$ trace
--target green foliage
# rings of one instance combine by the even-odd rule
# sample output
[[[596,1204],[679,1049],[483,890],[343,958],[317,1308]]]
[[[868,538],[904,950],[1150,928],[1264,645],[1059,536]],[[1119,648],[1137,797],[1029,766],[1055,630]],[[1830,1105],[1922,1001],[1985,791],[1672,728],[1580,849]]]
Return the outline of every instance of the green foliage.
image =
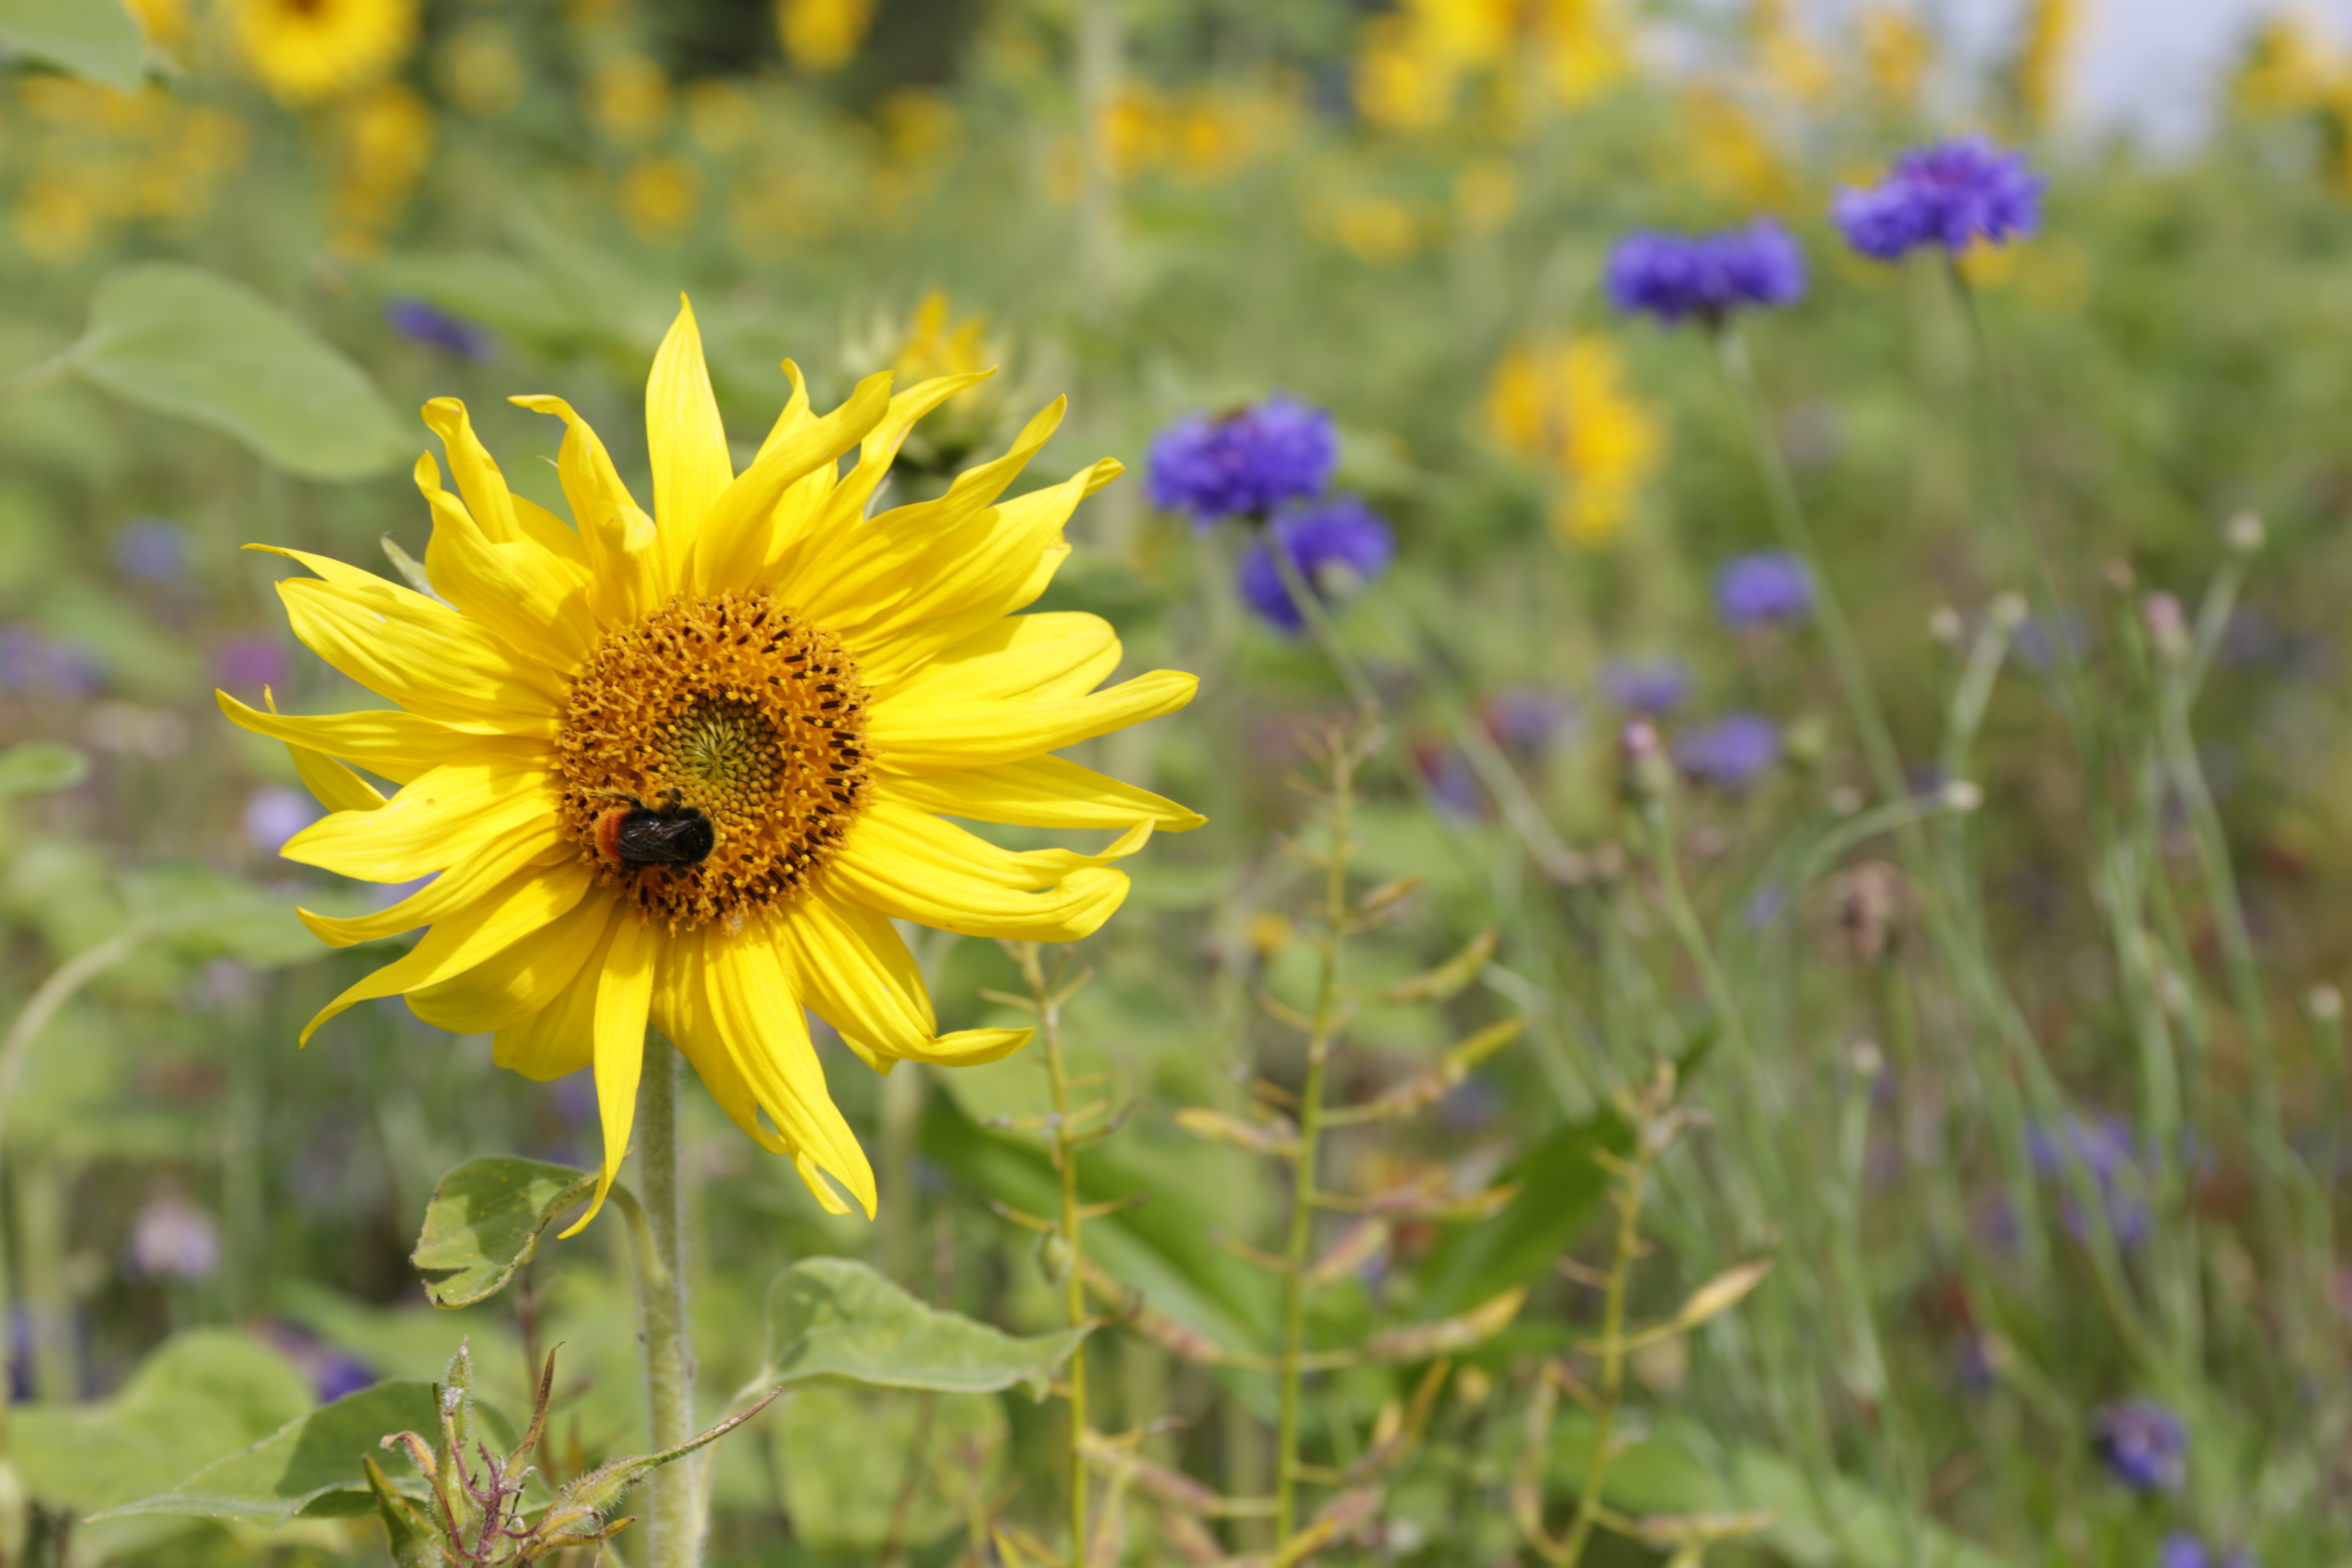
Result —
[[[820,1384],[790,1395],[777,1418],[776,1475],[800,1541],[814,1550],[869,1553],[894,1541],[911,1547],[929,1543],[965,1521],[975,1506],[982,1510],[1003,1479],[1010,1428],[1000,1399],[975,1394],[911,1395]]]
[[[1091,1331],[1088,1327],[1021,1338],[925,1305],[865,1265],[845,1259],[815,1258],[794,1264],[777,1278],[768,1296],[768,1356],[761,1380],[783,1389],[842,1384],[945,1394],[981,1394],[1021,1387],[1034,1399],[1044,1399],[1053,1377]]]
[[[350,358],[251,289],[211,272],[174,263],[145,263],[117,268],[101,279],[91,302],[89,328],[68,357],[75,373],[130,403],[220,429],[288,473],[316,479],[353,479],[383,472],[412,443],[365,372]]]
[[[128,92],[140,84],[145,51],[140,26],[121,0],[0,0],[0,51],[22,56],[92,78]]]
[[[48,794],[73,786],[88,776],[90,763],[86,753],[60,742],[36,740],[20,743],[0,753],[0,800]]]
[[[100,1517],[113,1519],[152,1514],[198,1516],[277,1527],[299,1517],[349,1517],[367,1513],[373,1505],[363,1467],[385,1435],[409,1426],[431,1426],[436,1423],[434,1385],[409,1382],[387,1382],[373,1385],[296,1417],[253,1446],[205,1465],[165,1489],[112,1506]],[[412,1490],[421,1486],[411,1478],[405,1484]]]
[[[596,1181],[595,1173],[510,1157],[486,1157],[465,1163],[446,1173],[435,1189],[411,1261],[428,1274],[428,1294],[438,1308],[470,1306],[497,1293],[536,1255],[541,1234],[556,1219],[585,1199]]]

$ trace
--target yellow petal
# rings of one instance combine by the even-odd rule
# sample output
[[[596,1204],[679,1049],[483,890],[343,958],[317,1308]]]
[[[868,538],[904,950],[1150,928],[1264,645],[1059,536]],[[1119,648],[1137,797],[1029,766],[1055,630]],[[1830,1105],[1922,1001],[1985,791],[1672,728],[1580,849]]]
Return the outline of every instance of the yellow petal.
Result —
[[[300,781],[320,805],[330,812],[381,809],[386,799],[374,786],[336,758],[315,749],[289,742],[287,748]],[[266,683],[262,690],[270,718],[276,717],[274,696]],[[216,697],[227,710],[229,704],[242,710],[244,706],[216,689]]]
[[[673,942],[665,955],[653,1000],[652,1024],[687,1057],[706,1088],[730,1120],[769,1152],[788,1156],[794,1154],[793,1146],[761,1121],[759,1102],[728,1049],[710,1014],[705,973],[709,938],[698,932]],[[827,1212],[846,1212],[836,1197]]]
[[[832,1100],[807,1031],[800,1000],[791,989],[791,976],[766,926],[753,926],[731,935],[714,926],[705,930],[705,993],[711,1018],[729,1055],[784,1139],[846,1188],[871,1218],[877,1203],[871,1166]]]
[[[362,880],[396,883],[443,870],[457,864],[489,837],[526,832],[556,820],[558,794],[553,776],[543,771],[489,763],[445,765],[433,769],[404,787],[380,810],[335,813],[302,830],[281,849],[282,857]]]
[[[1051,612],[1003,617],[961,641],[893,687],[884,689],[866,679],[877,703],[900,697],[921,700],[1026,700],[1050,701],[1085,695],[1116,670],[1122,656],[1121,645],[1108,620],[1082,612]]]
[[[464,403],[455,397],[432,398],[421,411],[426,426],[441,437],[464,504],[490,543],[505,543],[522,537],[510,492],[496,463],[473,431]]]
[[[662,939],[648,923],[624,918],[615,922],[610,945],[598,970],[593,1020],[593,1065],[604,1141],[604,1159],[594,1196],[582,1216],[560,1235],[566,1237],[579,1233],[600,1210],[627,1152],[637,1091],[647,1049],[646,1028]]]
[[[799,994],[871,1064],[887,1070],[892,1058],[907,1058],[946,1065],[972,1065],[1009,1056],[1029,1039],[1032,1030],[980,1028],[940,1037],[927,988],[915,962],[888,920],[869,910],[813,896],[791,905],[774,926]]]
[[[683,585],[683,565],[691,558],[695,540],[719,499],[734,477],[726,440],[690,304],[681,295],[681,309],[657,353],[646,385],[646,430],[656,502],[654,509],[668,583]]]
[[[487,629],[447,606],[362,573],[343,580],[287,579],[277,585],[296,635],[329,663],[362,686],[414,711],[463,724],[488,723],[509,732],[552,735],[565,694],[563,677],[536,661],[519,658]],[[315,568],[324,559],[279,551]]]
[[[499,1029],[493,1040],[494,1062],[538,1081],[549,1081],[593,1066],[595,997],[606,954],[618,927],[633,918],[613,900],[587,899],[573,913],[588,912],[598,937],[579,968],[541,1009]],[[411,994],[410,1005],[415,1009],[419,995],[432,995],[439,987]]]
[[[573,528],[539,504],[519,494],[510,497],[522,536],[539,544],[548,553],[576,570],[583,581],[589,579],[590,568],[585,542]]]
[[[605,625],[626,624],[656,602],[653,523],[634,500],[593,428],[563,400],[543,395],[509,398],[515,405],[564,419],[567,428],[558,457],[559,478],[584,545],[592,576],[590,601],[593,612]]]
[[[299,1038],[305,1044],[320,1026],[359,1001],[396,994],[438,983],[471,968],[572,910],[588,891],[593,879],[582,867],[572,862],[559,867],[527,868],[465,909],[436,923],[406,955],[347,989],[306,1025]]]
[[[226,717],[245,729],[287,742],[300,764],[303,754],[352,760],[384,777],[404,784],[436,765],[494,756],[520,766],[546,765],[551,754],[546,742],[536,738],[511,737],[488,724],[458,725],[396,710],[372,710],[338,715],[285,716],[252,709],[224,691],[216,690],[216,700]],[[383,798],[362,781],[354,780],[380,805]],[[353,809],[350,805],[332,805],[331,809]]]
[[[501,1033],[556,1006],[591,957],[603,946],[622,907],[614,899],[585,897],[572,910],[467,972],[408,994],[410,1009],[427,1023],[456,1034]],[[580,1030],[577,1067],[588,1064],[589,1030]],[[529,1076],[542,1079],[555,1074],[519,1068]],[[515,1066],[501,1056],[499,1065]]]
[[[887,414],[861,443],[857,463],[846,476],[817,496],[793,499],[816,503],[781,510],[776,535],[777,563],[795,575],[832,543],[866,523],[865,512],[914,426],[955,394],[993,375],[993,370],[940,377],[921,383],[892,398]]]
[[[343,947],[385,939],[442,921],[465,909],[529,866],[552,867],[578,858],[578,850],[562,841],[553,819],[488,838],[478,852],[436,876],[420,890],[373,914],[352,917],[325,917],[299,909],[297,913],[312,934],[330,946]]]
[[[992,823],[1065,829],[1125,829],[1140,821],[1150,821],[1160,831],[1181,832],[1202,826],[1207,818],[1173,802],[1060,758],[1041,758],[965,772],[893,779],[888,786],[893,798],[922,811]]]
[[[889,376],[880,374],[861,382],[851,398],[834,413],[786,438],[766,446],[753,465],[727,487],[703,521],[696,543],[690,591],[704,594],[743,589],[761,575],[770,553],[773,515],[788,489],[814,471],[831,468],[879,419],[888,405]]]
[[[1058,702],[925,700],[903,695],[874,704],[866,736],[879,765],[892,772],[913,774],[939,773],[1025,760],[1177,710],[1190,701],[1198,686],[1197,676],[1163,669],[1143,675],[1101,692]]]
[[[441,488],[437,468],[428,454],[418,458],[414,477],[433,514],[434,527],[427,547],[426,568],[436,591],[453,605],[494,632],[509,647],[567,676],[575,668],[598,633],[588,602],[588,578],[530,541],[492,543],[467,509]]]
[[[1127,877],[1095,864],[1103,858],[1060,852],[1015,856],[914,809],[881,799],[863,812],[825,874],[827,892],[881,914],[973,936],[1056,942],[1078,941],[1099,927],[1123,900]]]
[[[1106,458],[1058,486],[1047,487],[992,508],[971,522],[933,540],[859,605],[844,607],[826,626],[860,651],[861,677],[878,689],[894,684],[937,656],[1001,618],[1024,607],[1045,591],[1069,550],[1061,530],[1079,500],[1097,490],[1122,471],[1116,462]]]

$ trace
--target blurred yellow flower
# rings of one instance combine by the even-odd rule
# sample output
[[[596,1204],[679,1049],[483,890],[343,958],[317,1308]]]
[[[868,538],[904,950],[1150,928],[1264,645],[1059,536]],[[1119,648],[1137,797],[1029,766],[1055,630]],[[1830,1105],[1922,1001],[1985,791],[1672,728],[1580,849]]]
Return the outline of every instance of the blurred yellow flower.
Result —
[[[2070,52],[2082,21],[2079,0],[2034,0],[2014,64],[2015,89],[2021,109],[2031,124],[2048,125],[2059,109]]]
[[[1410,210],[1393,198],[1378,195],[1360,194],[1341,198],[1330,211],[1327,226],[1331,238],[1360,259],[1374,266],[1387,265],[1405,258],[1418,247],[1420,227]]]
[[[617,192],[623,218],[634,233],[646,239],[665,239],[690,223],[699,209],[702,177],[698,167],[688,160],[671,155],[639,159],[624,174]]]
[[[2326,101],[2343,70],[2305,16],[2291,14],[2269,19],[2258,29],[2231,85],[2231,103],[2241,114],[2258,115],[2301,112]]]
[[[791,63],[803,70],[823,74],[836,70],[853,58],[867,34],[875,8],[875,0],[777,0],[777,27],[782,46]]]
[[[405,57],[416,40],[416,0],[228,0],[236,34],[247,64],[272,95],[284,104],[304,104],[348,92],[381,79]]]
[[[989,368],[992,357],[985,351],[982,340],[988,323],[986,316],[976,314],[951,324],[950,300],[945,290],[934,289],[923,296],[887,366],[898,382],[909,384],[942,376],[968,374]]]
[[[741,149],[756,136],[759,127],[759,110],[751,96],[739,86],[724,80],[705,78],[692,82],[685,90],[685,113],[688,133],[698,147],[713,156],[723,156]]]
[[[1517,202],[1517,178],[1510,165],[1497,157],[1475,158],[1457,172],[1454,184],[1454,205],[1456,220],[1465,233],[1477,238],[1496,233],[1511,217]]]
[[[1623,362],[1614,344],[1603,336],[1576,335],[1558,349],[1515,349],[1497,363],[1490,382],[1485,412],[1491,437],[1502,449],[1541,466],[1563,484],[1551,513],[1552,529],[1563,543],[1590,546],[1606,543],[1620,532],[1663,460],[1666,435],[1657,416],[1626,389]]]
[[[522,66],[508,31],[499,24],[479,20],[457,29],[436,53],[436,77],[451,100],[467,114],[491,119],[510,110],[519,100],[522,85]]]
[[[1357,62],[1354,89],[1358,111],[1367,123],[1378,129],[1401,133],[1429,130],[1444,124],[1450,116],[1460,68],[1455,64],[1421,47],[1409,17],[1393,14],[1373,17],[1366,24],[1365,41]]]
[[[333,196],[330,247],[343,255],[364,258],[380,252],[384,236],[400,215],[429,160],[434,132],[432,112],[422,98],[402,83],[384,83],[350,104],[337,121],[337,180]]]
[[[1797,198],[1796,181],[1781,152],[1760,121],[1746,106],[1724,91],[1696,85],[1683,94],[1684,122],[1693,170],[1699,182],[1749,211],[1786,210]]]
[[[672,110],[671,83],[657,63],[640,54],[624,52],[601,61],[582,87],[588,116],[607,139],[621,147],[641,147],[653,140],[667,125]]]
[[[1799,103],[1814,104],[1826,98],[1834,81],[1834,70],[1827,58],[1796,21],[1790,0],[1756,0],[1749,20],[1749,31],[1760,75],[1772,88]]]
[[[1633,29],[1612,0],[1531,0],[1535,7],[1532,25],[1546,84],[1559,102],[1573,107],[1589,101],[1634,74]]]
[[[1229,175],[1284,141],[1297,115],[1294,100],[1278,86],[1202,89],[1172,95],[1132,79],[1125,82],[1104,110],[1101,128],[1116,172],[1123,180],[1162,168],[1188,181],[1213,182]]]
[[[108,240],[121,226],[145,219],[179,224],[205,214],[223,177],[243,162],[249,144],[247,127],[233,111],[188,100],[158,86],[128,94],[80,79],[55,76],[28,79],[16,89],[28,121],[10,129],[30,170],[18,187],[12,217],[20,243],[34,258],[52,263],[74,260]]]
[[[1370,126],[1399,133],[1426,131],[1451,121],[1465,80],[1486,72],[1508,99],[1521,88],[1523,74],[1565,105],[1582,104],[1633,73],[1633,30],[1614,0],[1406,0],[1397,10],[1368,19],[1356,65],[1357,110]]]
[[[184,48],[189,38],[191,28],[189,0],[127,0],[128,6],[141,25],[143,34],[151,43],[174,52]]]
[[[1872,5],[1861,14],[1856,28],[1865,72],[1875,92],[1889,104],[1907,106],[1916,100],[1933,55],[1928,35],[1910,15],[1889,5]]]

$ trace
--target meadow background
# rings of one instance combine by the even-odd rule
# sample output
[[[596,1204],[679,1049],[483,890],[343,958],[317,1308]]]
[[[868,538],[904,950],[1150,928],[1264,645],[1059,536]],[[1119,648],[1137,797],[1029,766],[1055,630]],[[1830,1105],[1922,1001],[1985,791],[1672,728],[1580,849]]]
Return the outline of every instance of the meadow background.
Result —
[[[1269,624],[1235,590],[1241,527],[1155,510],[1139,471],[1154,432],[1277,391],[1333,411],[1341,489],[1392,529],[1394,561],[1375,580],[1333,585],[1331,623],[1381,710],[1356,812],[1363,886],[1419,878],[1380,928],[1350,941],[1350,982],[1375,993],[1496,932],[1494,960],[1435,1005],[1368,1005],[1350,1025],[1334,1083],[1362,1100],[1428,1071],[1454,1042],[1512,1017],[1523,1031],[1425,1116],[1334,1138],[1327,1184],[1502,1194],[1361,1234],[1310,1331],[1325,1344],[1510,1308],[1463,1330],[1434,1403],[1321,1561],[1533,1563],[1514,1486],[1557,1518],[1576,1502],[1593,1426],[1563,1412],[1548,1459],[1529,1466],[1538,1370],[1595,1334],[1613,1217],[1595,1154],[1626,1148],[1622,1092],[1677,1063],[1696,1115],[1655,1173],[1632,1305],[1670,1314],[1703,1281],[1769,1258],[1765,1282],[1734,1308],[1634,1357],[1608,1486],[1625,1513],[1767,1515],[1711,1561],[1874,1568],[1888,1563],[2337,1564],[2352,1553],[2349,1181],[2337,987],[2352,963],[2352,728],[2342,697],[2351,590],[2352,58],[2308,21],[2251,18],[2200,63],[2213,112],[2156,152],[2068,112],[2085,19],[2067,0],[1958,26],[1940,7],[1870,0],[1831,26],[1779,0],[136,0],[130,68],[85,20],[115,0],[0,5],[0,1226],[11,1379],[0,1548],[13,1563],[281,1563],[383,1560],[364,1517],[261,1524],[151,1515],[80,1525],[372,1381],[438,1375],[465,1336],[488,1399],[526,1411],[526,1355],[561,1341],[559,1468],[644,1445],[624,1234],[549,1244],[508,1295],[436,1312],[408,1258],[436,1180],[485,1153],[593,1164],[593,1088],[501,1073],[397,1003],[366,1004],[297,1052],[301,1020],[390,953],[320,948],[289,913],[373,896],[275,858],[319,809],[282,749],[229,726],[214,688],[312,713],[372,705],[286,631],[265,540],[394,573],[427,516],[405,473],[427,442],[406,410],[463,396],[522,493],[560,508],[553,422],[508,405],[510,394],[570,400],[626,470],[644,463],[635,407],[681,290],[692,294],[722,409],[747,451],[787,394],[794,359],[822,405],[862,374],[1001,365],[983,392],[923,426],[893,478],[896,500],[930,493],[1066,391],[1070,421],[1039,461],[1053,481],[1108,453],[1139,471],[1087,504],[1045,608],[1093,610],[1119,627],[1129,668],[1201,676],[1183,714],[1091,743],[1087,760],[1208,814],[1134,861],[1124,910],[1076,961],[1096,977],[1066,1009],[1067,1047],[1127,1121],[1086,1155],[1088,1196],[1150,1195],[1089,1226],[1089,1254],[1152,1315],[1097,1332],[1089,1353],[1097,1426],[1125,1452],[1237,1496],[1265,1491],[1273,1383],[1197,1345],[1265,1347],[1286,1189],[1278,1169],[1176,1113],[1245,1112],[1244,1079],[1294,1085],[1313,973],[1301,740],[1357,706],[1325,649]],[[832,1087],[874,1153],[880,1220],[833,1219],[693,1089],[698,1348],[707,1412],[759,1370],[770,1281],[796,1259],[861,1258],[922,1299],[1029,1334],[1062,1304],[1036,1239],[992,1205],[1045,1211],[1053,1181],[1032,1130],[1048,1094],[1034,1057],[881,1079],[829,1055]],[[713,1560],[772,1564],[995,1562],[994,1526],[1051,1539],[1065,1482],[1056,1410],[1019,1394],[922,1397],[832,1388],[798,1394],[721,1450]],[[1818,616],[1725,613],[1718,574],[1780,547],[1748,413],[1707,335],[1617,316],[1600,284],[1611,246],[1633,227],[1721,227],[1771,215],[1808,252],[1811,287],[1747,324],[1770,449],[1785,460],[1903,773],[1891,799],[1871,767]],[[2022,149],[2051,177],[2041,232],[1960,260],[1983,332],[1944,268],[1849,253],[1827,221],[1833,192],[1905,147],[1962,131]],[[213,376],[169,385],[81,342],[109,289],[153,261],[234,279],[348,359],[213,355]],[[1315,1378],[1305,1440],[1341,1470],[1371,1447],[1429,1357]],[[1104,1563],[1267,1549],[1260,1521],[1202,1524],[1139,1481]],[[327,79],[294,79],[250,41],[273,10],[353,12],[382,43]],[[994,944],[933,936],[918,944],[947,1028],[1016,1020],[983,993],[1024,993]],[[2117,1436],[2155,1402],[2187,1437],[2177,1476]],[[293,414],[244,408],[238,386],[291,377]],[[1610,1537],[1591,1560],[1663,1562],[1678,1549]]]

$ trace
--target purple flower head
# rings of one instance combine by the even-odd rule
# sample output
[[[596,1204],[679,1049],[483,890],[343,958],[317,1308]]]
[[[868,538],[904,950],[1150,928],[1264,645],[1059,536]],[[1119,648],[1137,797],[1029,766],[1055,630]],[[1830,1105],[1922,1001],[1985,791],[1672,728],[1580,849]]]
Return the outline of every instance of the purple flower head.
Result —
[[[1435,802],[1449,814],[1464,819],[1475,819],[1484,815],[1486,797],[1476,775],[1465,757],[1456,747],[1432,745],[1416,747],[1414,760]]]
[[[1696,236],[1653,230],[1639,230],[1622,237],[1612,252],[1606,274],[1606,289],[1615,308],[1626,313],[1649,315],[1670,326],[1692,316],[1713,324],[1739,308],[1790,306],[1804,296],[1807,279],[1803,255],[1795,239],[1777,221],[1765,217],[1744,228]]]
[[[1329,413],[1277,394],[1258,404],[1221,416],[1194,415],[1162,431],[1153,441],[1147,457],[1149,497],[1162,510],[1190,512],[1196,526],[1205,528],[1226,517],[1266,518],[1285,503],[1314,498],[1328,485],[1338,461],[1338,437]]]
[[[1612,658],[1602,670],[1599,683],[1602,694],[1611,703],[1626,711],[1659,716],[1672,710],[1686,697],[1693,680],[1686,666],[1671,657],[1643,659]]]
[[[251,793],[243,810],[243,827],[249,844],[263,854],[276,854],[294,836],[320,818],[320,811],[310,796],[300,791],[278,786],[265,786]]]
[[[2069,1111],[2060,1128],[2034,1127],[2028,1130],[2028,1152],[2035,1170],[2046,1178],[2063,1181],[2068,1166],[2079,1163],[2092,1177],[2117,1246],[2131,1247],[2146,1238],[2152,1218],[2145,1194],[2143,1163],[2147,1154],[2126,1122],[2111,1116],[2086,1118]],[[2069,1186],[2061,1185],[2060,1210],[2063,1224],[2078,1238],[2088,1235],[2090,1224]]]
[[[2189,1434],[2183,1422],[2166,1406],[2148,1399],[2130,1399],[2098,1408],[2092,1415],[2094,1441],[2100,1458],[2124,1485],[2143,1493],[2179,1491],[2185,1483]]]
[[[290,661],[278,638],[267,633],[237,633],[222,637],[210,651],[215,677],[223,686],[250,690],[267,686],[283,685],[290,677]]]
[[[1728,628],[1745,630],[1801,620],[1810,613],[1814,599],[1811,574],[1802,561],[1788,552],[1769,552],[1737,557],[1726,564],[1716,580],[1715,594],[1718,616]]]
[[[2158,1568],[2256,1568],[2256,1560],[2251,1550],[2242,1548],[2225,1555],[2189,1531],[2175,1530],[2167,1534],[2158,1549]]]
[[[117,569],[126,577],[148,583],[169,583],[180,579],[184,567],[185,534],[178,524],[161,518],[140,518],[128,522],[115,534],[111,550]]]
[[[1676,738],[1673,749],[1675,763],[1685,773],[1699,781],[1727,790],[1740,789],[1777,764],[1781,753],[1781,739],[1776,725],[1762,716],[1745,712],[1730,714],[1712,723],[1685,731]]]
[[[73,700],[86,698],[95,693],[103,680],[100,667],[89,654],[77,645],[48,638],[26,626],[0,626],[0,689],[19,691],[36,696]]]
[[[490,357],[496,342],[486,329],[413,298],[398,298],[386,304],[385,320],[401,335],[421,344],[440,349],[464,359],[478,361]]]
[[[1349,590],[1380,576],[1393,555],[1393,537],[1387,524],[1353,496],[1339,496],[1316,507],[1278,518],[1242,559],[1236,584],[1242,599],[1271,626],[1294,635],[1306,627],[1305,615],[1286,592],[1277,564],[1268,550],[1269,539],[1290,557],[1321,602],[1328,604]]]
[[[1538,686],[1514,686],[1494,692],[1483,705],[1483,719],[1488,732],[1503,746],[1523,754],[1538,755],[1549,748],[1576,721],[1577,702],[1565,692]]]
[[[1920,247],[1936,246],[1955,256],[1979,241],[1999,245],[2031,235],[2039,227],[2045,178],[2031,170],[2022,153],[2001,152],[1986,137],[1973,136],[1901,153],[1886,179],[1874,187],[1843,189],[1832,203],[1832,218],[1856,252],[1890,262]]]
[[[165,1187],[152,1195],[135,1216],[125,1256],[125,1272],[132,1278],[198,1281],[211,1276],[219,1267],[224,1250],[220,1227],[215,1217],[175,1188]]]

